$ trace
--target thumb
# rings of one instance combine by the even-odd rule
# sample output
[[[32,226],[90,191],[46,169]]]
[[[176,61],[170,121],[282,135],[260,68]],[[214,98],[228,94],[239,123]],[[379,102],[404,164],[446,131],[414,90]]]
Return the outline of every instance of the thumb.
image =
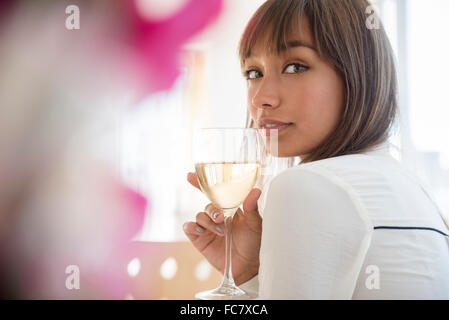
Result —
[[[197,178],[196,173],[190,172],[188,172],[187,179],[190,184],[195,187],[201,191],[201,189]]]
[[[257,188],[253,188],[246,198],[243,204],[243,209],[244,211],[246,216],[251,217],[259,217],[258,204],[257,202],[261,194],[261,190]]]

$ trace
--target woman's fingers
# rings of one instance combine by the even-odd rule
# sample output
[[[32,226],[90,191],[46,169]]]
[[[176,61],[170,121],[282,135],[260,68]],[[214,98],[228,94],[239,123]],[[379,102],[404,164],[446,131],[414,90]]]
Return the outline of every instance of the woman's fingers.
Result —
[[[199,212],[196,217],[196,221],[197,225],[220,236],[224,236],[225,232],[225,228],[223,224],[217,224],[213,222],[209,215],[205,212]]]
[[[189,172],[187,176],[187,179],[190,184],[200,190],[201,190],[196,174],[196,173]]]
[[[216,223],[223,223],[224,221],[224,215],[222,211],[214,206],[212,203],[209,203],[205,208],[206,213],[207,213],[212,220]]]
[[[195,241],[200,235],[204,234],[205,229],[201,227],[194,222],[187,222],[183,224],[183,228],[184,232],[189,239],[191,241]]]

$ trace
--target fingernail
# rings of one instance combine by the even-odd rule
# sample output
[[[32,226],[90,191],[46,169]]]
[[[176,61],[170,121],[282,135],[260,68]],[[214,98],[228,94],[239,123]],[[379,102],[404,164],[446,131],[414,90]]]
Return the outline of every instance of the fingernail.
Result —
[[[217,225],[216,228],[220,233],[224,233],[224,230],[222,226],[221,225]]]
[[[202,233],[204,230],[205,229],[200,226],[197,226],[196,229],[197,232]]]
[[[213,219],[216,220],[220,213],[221,212],[217,211],[213,213]]]

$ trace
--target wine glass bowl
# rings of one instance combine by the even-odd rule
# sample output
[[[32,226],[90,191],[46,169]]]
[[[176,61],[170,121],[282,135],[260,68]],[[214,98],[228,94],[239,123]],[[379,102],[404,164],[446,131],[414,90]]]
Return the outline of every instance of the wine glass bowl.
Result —
[[[246,197],[253,187],[257,179],[259,168],[259,163],[255,162],[218,162],[214,163],[199,163],[195,164],[195,168],[201,189],[208,197],[211,202],[218,208],[222,210],[225,216],[232,216],[243,202]]]

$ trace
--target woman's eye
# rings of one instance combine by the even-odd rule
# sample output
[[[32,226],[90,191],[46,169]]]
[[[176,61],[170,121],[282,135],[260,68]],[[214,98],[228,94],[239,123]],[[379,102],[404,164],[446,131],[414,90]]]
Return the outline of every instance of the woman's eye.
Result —
[[[304,71],[308,69],[308,67],[304,65],[296,63],[290,63],[292,64],[288,64],[285,69],[287,71],[289,71],[289,73],[296,73],[300,72],[301,69],[305,70]]]
[[[257,77],[259,73],[259,71],[255,70],[248,70],[245,72],[246,78],[247,80],[251,80],[257,78]]]

